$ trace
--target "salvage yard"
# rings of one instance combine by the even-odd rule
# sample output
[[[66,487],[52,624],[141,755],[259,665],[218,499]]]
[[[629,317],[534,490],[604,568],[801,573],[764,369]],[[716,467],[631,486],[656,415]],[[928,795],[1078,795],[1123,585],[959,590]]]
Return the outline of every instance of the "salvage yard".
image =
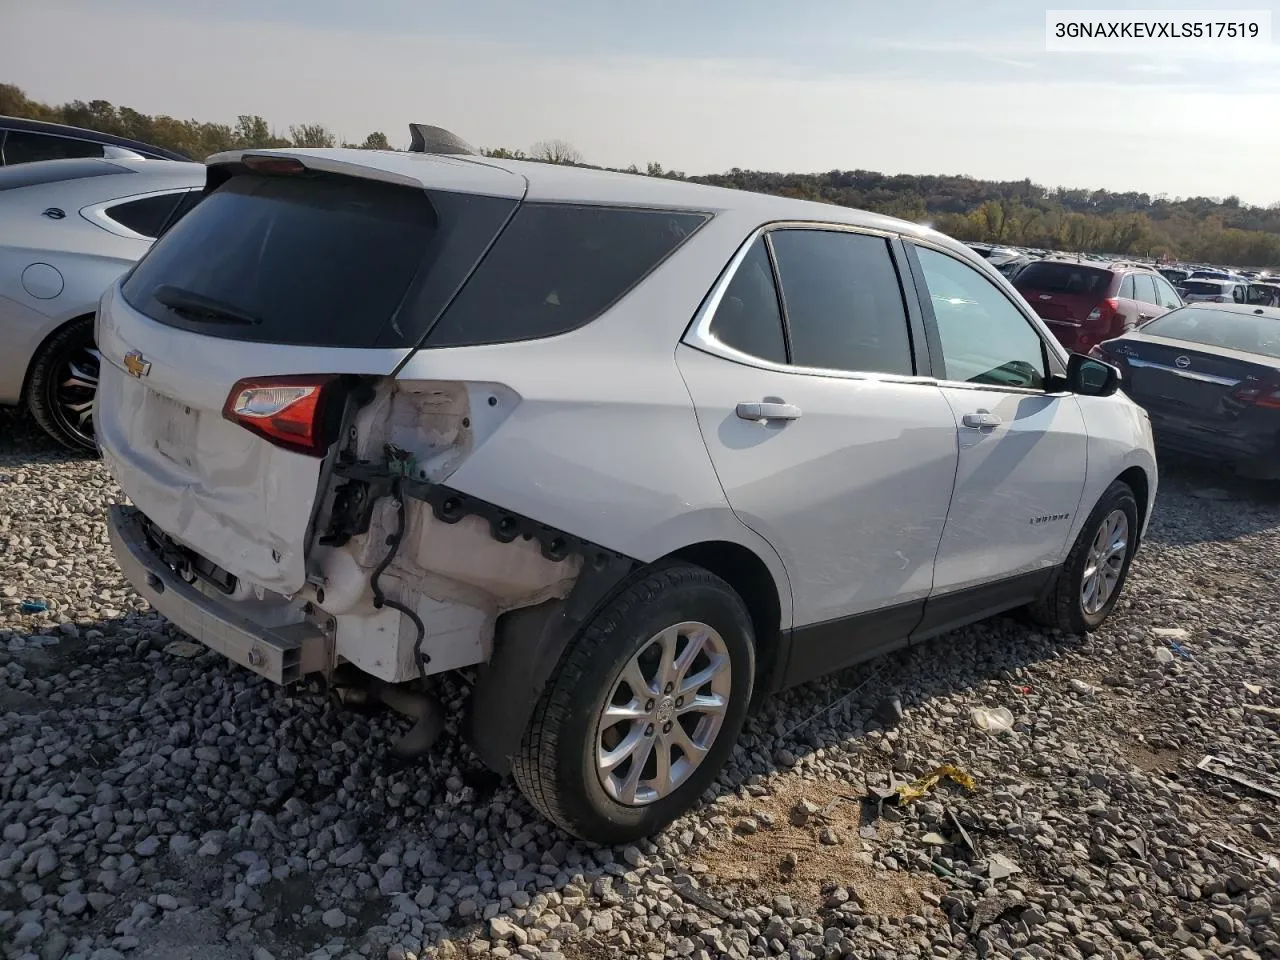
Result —
[[[386,751],[395,717],[338,712],[323,699],[294,698],[217,656],[190,649],[126,586],[109,553],[102,512],[119,494],[99,463],[58,450],[31,425],[0,412],[0,953],[4,958],[194,960],[442,956],[548,957],[1037,957],[1280,958],[1280,591],[1280,488],[1226,479],[1203,468],[1167,463],[1151,530],[1114,616],[1091,638],[1050,637],[1017,620],[1001,617],[773,699],[748,725],[713,798],[649,844],[610,850],[581,845],[543,823],[510,785],[485,774],[451,730],[424,764],[397,768]],[[972,791],[944,779],[917,801],[899,805],[890,791],[945,764],[973,776]],[[1206,754],[1229,759],[1258,791],[1195,768]],[[1015,727],[1004,733],[976,729],[972,710],[1007,708]],[[884,702],[896,696],[903,711],[897,722]]]

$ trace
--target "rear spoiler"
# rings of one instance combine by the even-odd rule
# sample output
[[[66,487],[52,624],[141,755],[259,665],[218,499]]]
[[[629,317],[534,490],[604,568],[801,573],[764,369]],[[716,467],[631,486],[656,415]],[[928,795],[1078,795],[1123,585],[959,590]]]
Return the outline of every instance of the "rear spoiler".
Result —
[[[433,154],[477,155],[478,151],[451,132],[437,126],[415,123],[409,123],[411,139],[409,152]]]

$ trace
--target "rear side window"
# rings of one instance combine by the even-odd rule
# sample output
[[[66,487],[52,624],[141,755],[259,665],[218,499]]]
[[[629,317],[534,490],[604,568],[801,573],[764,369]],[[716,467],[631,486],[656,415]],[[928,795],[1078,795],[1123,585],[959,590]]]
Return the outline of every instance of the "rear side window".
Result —
[[[73,138],[11,130],[5,136],[3,146],[5,164],[17,164],[54,159],[104,157],[104,148],[102,144]]]
[[[438,194],[435,207],[426,192],[357,178],[322,175],[290,176],[236,175],[200,201],[155,243],[121,288],[129,304],[162,323],[233,339],[300,345],[367,347],[412,345],[466,275],[509,214],[514,201],[449,194]]]
[[[1031,289],[1044,292],[1085,296],[1099,299],[1104,298],[1114,275],[1108,270],[1065,262],[1043,261],[1031,264],[1017,276],[1016,285],[1019,289]]]
[[[1134,299],[1145,303],[1154,304],[1158,302],[1156,289],[1151,275],[1143,274],[1134,274],[1133,278],[1134,288]]]
[[[204,192],[200,189],[191,189],[181,195],[179,201],[172,212],[167,223],[163,225],[162,229],[170,227],[184,216],[201,200]]]
[[[1118,297],[1126,299],[1135,299],[1135,283],[1133,275],[1125,275],[1122,280],[1118,292]]]
[[[909,375],[914,373],[906,314],[899,280],[885,238],[842,231],[780,229],[769,234],[776,260],[791,341],[793,365],[856,372],[872,372]]]
[[[1154,278],[1154,282],[1157,292],[1157,303],[1165,308],[1172,309],[1182,306],[1182,301],[1174,289],[1165,281],[1161,278]]]
[[[429,334],[424,344],[430,348],[511,342],[559,335],[584,326],[609,308],[691,236],[709,217],[700,213],[554,203],[523,203],[461,292]]]
[[[153,238],[158,236],[182,196],[182,192],[171,192],[123,202],[106,208],[105,212],[108,217],[126,228],[147,237]]]
[[[711,321],[710,332],[718,341],[745,354],[778,363],[787,363],[786,347],[776,285],[765,241],[761,238],[755,241],[730,281]]]

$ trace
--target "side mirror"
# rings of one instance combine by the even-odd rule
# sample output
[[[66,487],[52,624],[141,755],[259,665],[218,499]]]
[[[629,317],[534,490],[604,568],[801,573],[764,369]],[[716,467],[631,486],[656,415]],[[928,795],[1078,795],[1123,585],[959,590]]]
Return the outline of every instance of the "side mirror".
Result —
[[[1121,371],[1111,364],[1074,352],[1069,358],[1066,377],[1067,387],[1071,392],[1087,396],[1111,397],[1119,388],[1122,377]]]

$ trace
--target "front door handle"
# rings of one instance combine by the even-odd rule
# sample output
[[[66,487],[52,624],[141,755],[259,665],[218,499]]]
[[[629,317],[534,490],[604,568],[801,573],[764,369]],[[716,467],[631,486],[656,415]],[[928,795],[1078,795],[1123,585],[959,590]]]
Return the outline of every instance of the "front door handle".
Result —
[[[974,428],[989,428],[994,427],[1002,423],[1002,419],[997,415],[983,411],[963,415],[962,422],[964,426]]]
[[[780,402],[743,402],[736,405],[736,415],[741,419],[750,421],[795,420],[801,416],[801,410],[796,405]]]

